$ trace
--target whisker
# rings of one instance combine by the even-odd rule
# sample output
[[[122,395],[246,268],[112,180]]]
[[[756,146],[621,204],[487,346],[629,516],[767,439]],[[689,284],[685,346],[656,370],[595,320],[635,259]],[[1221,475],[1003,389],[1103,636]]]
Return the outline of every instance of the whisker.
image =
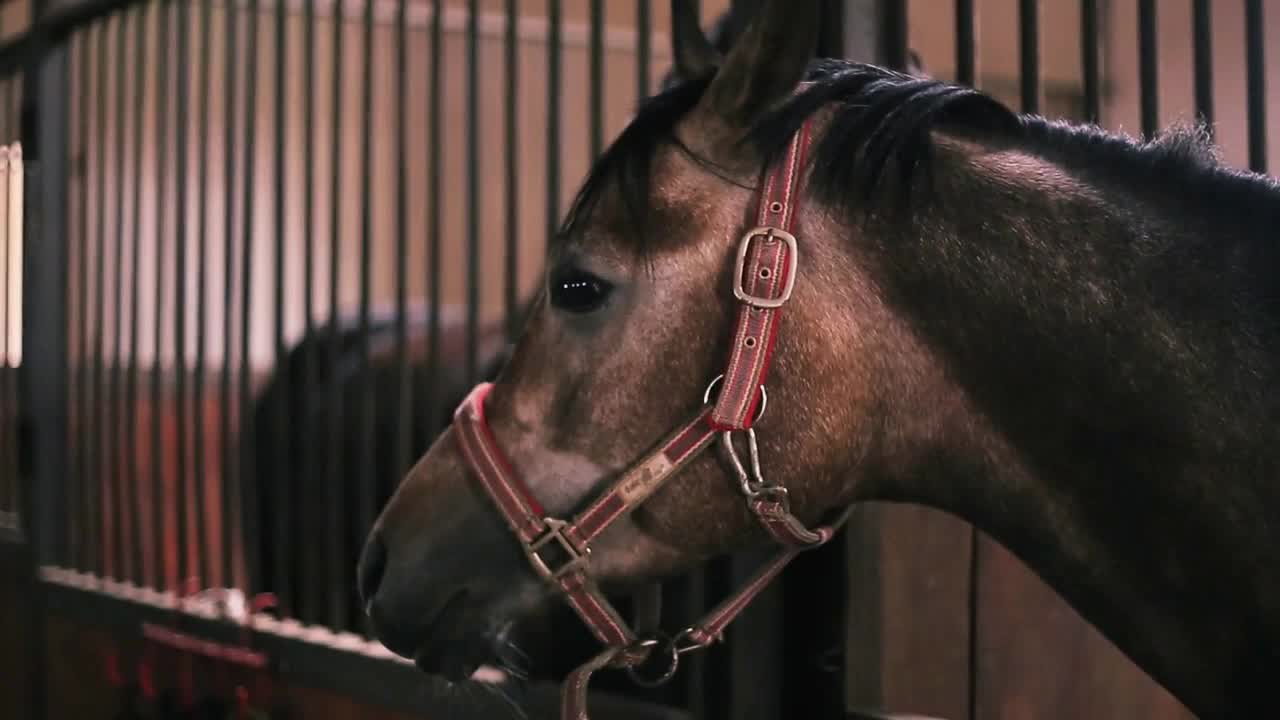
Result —
[[[512,711],[514,715],[522,720],[528,720],[528,716],[527,712],[519,702],[509,694],[503,685],[497,684],[484,684],[484,689],[504,702]]]
[[[530,663],[530,658],[527,653],[520,648],[512,641],[508,639],[504,640],[503,648],[509,650],[517,655],[519,660],[523,663]]]
[[[521,680],[527,680],[529,676],[528,668],[530,663],[528,656],[516,646],[509,642],[498,649],[497,658],[503,670],[509,674]],[[514,653],[515,657],[510,656]]]
[[[523,669],[506,662],[502,662],[502,670],[515,679],[519,681],[527,681],[529,678],[528,672]]]

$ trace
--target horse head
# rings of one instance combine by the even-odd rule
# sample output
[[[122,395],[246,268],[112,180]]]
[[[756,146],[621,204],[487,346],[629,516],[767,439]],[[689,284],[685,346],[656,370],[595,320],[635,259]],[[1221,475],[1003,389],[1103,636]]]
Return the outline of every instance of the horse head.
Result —
[[[569,516],[701,407],[712,379],[723,372],[733,323],[742,311],[729,287],[740,236],[755,223],[764,156],[745,141],[749,128],[804,80],[817,36],[819,14],[769,3],[723,58],[701,34],[684,3],[676,3],[677,66],[688,80],[650,100],[592,171],[554,244],[545,286],[505,367],[483,399],[484,415],[502,449],[546,514]],[[485,658],[488,644],[503,627],[553,597],[488,496],[470,475],[455,426],[441,436],[405,479],[384,510],[368,542],[360,573],[367,608],[383,643],[430,669],[463,675]],[[847,471],[864,449],[828,443],[826,429],[852,422],[869,384],[843,371],[835,347],[854,348],[875,335],[853,322],[834,328],[841,292],[823,286],[842,254],[819,245],[830,232],[821,214],[802,210],[794,214],[794,233],[805,238],[804,270],[795,274],[786,330],[768,342],[774,359],[766,409],[751,395],[752,431],[770,477],[787,478],[787,507],[801,523],[816,523],[849,500]],[[592,582],[616,588],[681,572],[714,555],[767,538],[739,494],[740,482],[730,462],[714,453],[699,453],[640,505],[593,540],[588,561]],[[745,433],[736,433],[731,443],[745,464],[749,451]]]

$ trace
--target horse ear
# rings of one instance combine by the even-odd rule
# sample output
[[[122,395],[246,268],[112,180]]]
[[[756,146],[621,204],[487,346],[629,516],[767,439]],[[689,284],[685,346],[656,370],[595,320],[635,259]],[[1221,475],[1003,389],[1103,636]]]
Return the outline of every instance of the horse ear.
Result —
[[[932,79],[932,76],[925,65],[919,52],[914,49],[908,49],[907,68],[907,73],[918,77]]]
[[[676,76],[682,79],[692,79],[713,72],[723,58],[711,43],[701,29],[697,11],[689,0],[672,0],[671,6],[672,38],[672,47]]]
[[[807,68],[816,50],[820,24],[821,3],[810,0],[767,0],[734,44],[721,68],[706,91],[704,101],[712,112],[732,126],[744,127],[761,112],[789,94],[803,79]]]

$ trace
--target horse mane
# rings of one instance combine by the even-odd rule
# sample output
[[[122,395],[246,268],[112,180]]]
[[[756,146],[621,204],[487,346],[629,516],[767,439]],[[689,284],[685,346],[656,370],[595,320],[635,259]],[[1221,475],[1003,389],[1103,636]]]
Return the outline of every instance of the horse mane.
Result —
[[[947,131],[983,142],[997,142],[1039,156],[1111,190],[1142,188],[1173,198],[1164,208],[1226,218],[1256,217],[1260,211],[1280,220],[1280,183],[1269,177],[1225,165],[1207,127],[1200,123],[1177,124],[1146,141],[1099,127],[1015,112],[996,99],[972,88],[847,61],[819,61],[810,69],[809,87],[758,121],[748,137],[767,162],[778,158],[799,126],[822,107],[830,110],[830,122],[814,146],[810,189],[825,202],[852,210],[867,209],[878,191],[899,193],[881,199],[907,202],[920,174],[931,170],[932,131]],[[896,188],[883,182],[890,166],[898,181]]]
[[[831,115],[811,154],[809,188],[820,201],[852,212],[867,211],[880,193],[895,193],[880,199],[895,200],[905,209],[922,175],[929,176],[934,149],[930,133],[943,130],[984,142],[998,142],[1044,157],[1108,189],[1166,192],[1169,210],[1257,225],[1280,219],[1280,183],[1269,177],[1224,165],[1208,130],[1201,124],[1177,125],[1146,141],[1090,125],[1076,124],[1013,111],[993,97],[975,89],[845,60],[821,59],[812,63],[804,88],[756,120],[742,138],[767,164],[779,158],[803,123],[821,110]],[[596,205],[607,187],[617,188],[635,243],[646,245],[651,158],[658,143],[678,143],[672,129],[697,103],[710,81],[710,76],[679,82],[643,102],[630,123],[589,172],[558,232],[563,237],[573,232]],[[898,182],[884,182],[890,173]]]

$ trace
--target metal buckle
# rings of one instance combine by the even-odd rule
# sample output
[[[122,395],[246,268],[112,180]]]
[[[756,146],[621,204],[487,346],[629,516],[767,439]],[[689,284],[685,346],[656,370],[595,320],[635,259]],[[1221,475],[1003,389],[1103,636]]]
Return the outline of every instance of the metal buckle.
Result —
[[[736,262],[734,278],[734,295],[740,301],[751,306],[764,309],[772,309],[780,307],[790,299],[794,287],[798,266],[798,246],[795,236],[781,229],[771,226],[759,226],[747,232],[741,239]],[[781,296],[775,299],[756,296],[747,292],[743,286],[743,272],[745,268],[747,254],[752,240],[760,236],[773,239],[781,239],[787,244],[790,258],[790,266]]]
[[[584,564],[591,551],[588,547],[580,553],[565,535],[564,530],[569,525],[566,521],[547,517],[543,521],[547,529],[543,534],[525,547],[525,553],[537,573],[545,580],[551,582]],[[563,565],[553,570],[537,552],[553,540],[557,542],[570,559]]]

